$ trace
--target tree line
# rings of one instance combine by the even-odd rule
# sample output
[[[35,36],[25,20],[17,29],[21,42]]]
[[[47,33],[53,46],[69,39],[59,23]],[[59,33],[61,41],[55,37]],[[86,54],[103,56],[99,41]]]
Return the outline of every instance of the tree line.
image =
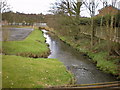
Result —
[[[2,14],[2,20],[5,21],[5,20],[9,23],[14,23],[12,22],[17,23],[29,23],[29,25],[33,25],[33,23],[37,23],[44,22],[44,15],[42,14],[26,14],[17,12],[15,13],[11,11],[3,13]]]

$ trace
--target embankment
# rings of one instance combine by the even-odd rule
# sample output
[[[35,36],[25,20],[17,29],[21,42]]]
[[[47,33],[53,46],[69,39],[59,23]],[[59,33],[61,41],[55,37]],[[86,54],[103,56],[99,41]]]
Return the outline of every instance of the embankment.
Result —
[[[77,50],[84,53],[83,55],[88,56],[90,56],[88,57],[92,59],[91,60],[95,63],[97,68],[107,73],[109,73],[113,75],[117,76],[118,79],[120,77],[119,70],[119,63],[120,57],[116,57],[108,56],[107,47],[107,42],[104,40],[100,40],[102,41],[98,44],[95,44],[92,50],[91,50],[90,46],[91,48],[90,43],[90,37],[91,36],[82,34],[79,36],[79,40],[74,40],[73,37],[60,35],[58,32],[54,31],[51,32],[55,34],[62,40],[62,41],[71,46]],[[97,43],[99,40],[98,38],[95,39]]]
[[[45,39],[42,34],[42,31],[35,29],[37,30],[35,30],[25,39],[21,41],[3,41],[3,48],[2,52],[6,55],[15,55],[20,56],[31,57],[35,58],[42,57],[47,57],[49,55],[50,51],[46,43],[45,44]]]
[[[73,75],[67,71],[64,65],[59,60],[55,59],[41,58],[42,57],[46,57],[48,56],[50,51],[47,44],[45,43],[45,39],[41,30],[35,29],[25,40],[19,41],[4,41],[3,44],[3,53],[6,55],[1,55],[3,60],[2,61],[2,75],[3,85],[2,83],[3,88],[41,88],[50,87],[56,85],[66,85],[71,84],[73,79]]]

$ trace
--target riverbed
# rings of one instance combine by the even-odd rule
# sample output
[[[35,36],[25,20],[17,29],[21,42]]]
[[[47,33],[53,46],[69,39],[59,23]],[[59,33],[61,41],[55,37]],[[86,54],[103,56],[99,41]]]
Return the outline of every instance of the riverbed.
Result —
[[[107,82],[116,81],[116,78],[110,74],[105,73],[101,71],[96,68],[95,64],[92,63],[92,60],[82,54],[60,40],[57,36],[53,35],[48,35],[46,30],[43,30],[44,34],[44,36],[46,39],[46,43],[50,44],[49,45],[50,51],[51,49],[51,54],[47,57],[50,58],[56,58],[60,60],[62,62],[63,62],[67,69],[73,73],[75,77],[76,81],[76,84],[83,84],[98,83]]]

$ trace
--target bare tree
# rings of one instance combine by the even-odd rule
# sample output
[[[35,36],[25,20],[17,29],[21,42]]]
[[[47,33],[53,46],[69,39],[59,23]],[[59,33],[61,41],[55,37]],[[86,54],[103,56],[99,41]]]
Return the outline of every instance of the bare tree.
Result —
[[[82,4],[82,0],[77,0],[77,2],[74,2],[73,5],[73,12],[75,16],[76,14],[76,17],[79,17],[80,15],[80,9],[83,3]]]
[[[53,11],[56,13],[63,14],[71,16],[72,14],[72,5],[71,0],[61,0],[57,2],[56,2],[53,7]]]
[[[108,6],[108,0],[99,0],[102,2],[103,6],[104,7]]]
[[[117,3],[118,0],[112,0],[112,6],[116,7]]]
[[[120,0],[99,0],[103,3],[103,7],[110,5],[114,6],[112,7],[117,7],[117,5]]]
[[[118,9],[120,9],[120,0],[118,3]]]
[[[66,15],[70,16],[74,15],[79,17],[80,15],[80,9],[82,4],[82,0],[77,0],[77,2],[76,2],[73,0],[59,0],[61,1],[57,1],[54,5],[53,3],[54,7],[53,5],[52,10],[49,11],[52,11],[55,15],[56,13],[59,14],[57,13]]]
[[[99,4],[98,0],[84,0],[83,3],[85,6],[89,11],[91,18],[91,48],[92,48],[94,44],[95,30],[93,18],[95,15],[97,8]]]
[[[5,11],[10,10],[10,6],[7,4],[7,0],[1,0],[0,3],[0,13],[7,12]]]
[[[89,11],[91,17],[95,16],[95,13],[99,4],[99,1],[97,0],[83,0],[83,3],[85,6]]]

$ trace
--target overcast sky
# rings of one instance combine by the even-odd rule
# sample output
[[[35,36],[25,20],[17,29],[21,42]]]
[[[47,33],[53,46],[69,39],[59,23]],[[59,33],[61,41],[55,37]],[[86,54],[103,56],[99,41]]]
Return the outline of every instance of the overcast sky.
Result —
[[[48,13],[48,11],[50,8],[50,4],[55,2],[57,0],[7,0],[9,5],[13,8],[10,9],[15,12],[18,11],[18,12],[29,13],[38,13],[36,14],[40,13],[43,13],[44,14]]]
[[[38,14],[42,13],[45,14],[49,13],[48,10],[50,10],[51,4],[51,3],[55,3],[56,0],[7,0],[9,5],[11,6],[11,10],[15,12],[17,11],[23,13],[30,13],[28,14],[34,13]],[[85,8],[81,8],[82,12],[81,10],[81,16],[89,16],[89,12],[88,14],[89,10],[88,12]],[[99,4],[100,7],[97,8],[100,9],[102,4],[102,3]],[[110,1],[112,0],[107,0]],[[119,1],[120,1],[120,0],[116,0]],[[97,0],[99,1],[101,0]],[[109,1],[108,3],[110,3]]]
[[[33,13],[39,14],[40,13],[46,14],[51,12],[48,12],[49,9],[50,11],[51,3],[56,3],[54,2],[58,0],[7,0],[9,5],[11,6],[11,10],[15,12],[17,11],[23,13],[30,13],[28,14]],[[82,11],[81,15],[84,16],[89,16],[89,13],[85,12],[87,11]]]

